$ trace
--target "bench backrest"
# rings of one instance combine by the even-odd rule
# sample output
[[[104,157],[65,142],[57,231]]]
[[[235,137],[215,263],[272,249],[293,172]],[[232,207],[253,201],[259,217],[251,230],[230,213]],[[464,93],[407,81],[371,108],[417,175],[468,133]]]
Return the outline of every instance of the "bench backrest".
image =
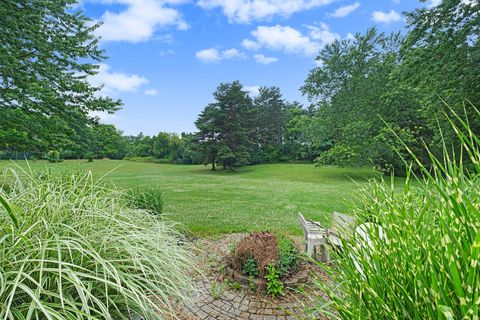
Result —
[[[309,220],[305,219],[303,215],[299,212],[299,220],[300,222],[305,236],[309,234],[323,234],[325,233],[325,229],[320,226],[319,224]]]
[[[341,236],[347,236],[352,234],[354,230],[356,220],[355,217],[341,213],[337,212],[334,212],[332,216],[332,220],[331,231]]]
[[[308,234],[309,232],[309,227],[307,222],[303,215],[300,212],[299,214],[299,221],[302,227],[304,234]]]

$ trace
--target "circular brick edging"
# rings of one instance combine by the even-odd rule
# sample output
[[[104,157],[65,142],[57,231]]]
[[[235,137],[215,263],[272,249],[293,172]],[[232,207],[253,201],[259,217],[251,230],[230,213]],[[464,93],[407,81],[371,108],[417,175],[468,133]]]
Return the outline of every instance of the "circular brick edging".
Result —
[[[293,289],[297,288],[301,284],[305,284],[308,280],[309,276],[308,271],[302,263],[299,269],[294,273],[285,279],[282,279],[282,282],[287,289]],[[244,289],[250,289],[250,278],[235,270],[227,266],[227,277],[234,281],[238,282]],[[253,281],[254,287],[254,291],[258,293],[266,293],[267,289],[266,279],[254,278]]]
[[[197,243],[199,261],[204,274],[195,276],[194,280],[198,289],[191,297],[191,301],[183,308],[181,319],[195,320],[200,319],[215,319],[222,320],[237,319],[287,320],[300,318],[305,319],[325,319],[322,317],[305,314],[304,296],[287,291],[284,297],[274,299],[265,295],[256,294],[251,291],[226,285],[225,278],[225,257],[230,251],[229,244],[237,241],[247,234],[228,234],[219,239],[200,239]],[[306,276],[302,281],[307,279],[308,269],[304,267]],[[298,280],[290,279],[297,284],[302,282]]]

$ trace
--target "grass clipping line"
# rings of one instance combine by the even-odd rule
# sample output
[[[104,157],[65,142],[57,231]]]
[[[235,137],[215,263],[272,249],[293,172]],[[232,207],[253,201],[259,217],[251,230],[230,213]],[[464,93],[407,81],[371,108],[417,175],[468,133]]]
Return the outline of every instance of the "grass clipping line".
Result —
[[[189,275],[194,260],[188,248],[178,245],[179,235],[171,225],[142,210],[129,209],[126,204],[124,192],[93,179],[91,172],[54,175],[46,173],[39,176],[19,168],[5,173],[13,181],[8,188],[0,189],[0,319],[128,319],[134,314],[141,314],[147,319],[161,319],[174,311],[171,302],[185,300],[185,292],[193,289]]]

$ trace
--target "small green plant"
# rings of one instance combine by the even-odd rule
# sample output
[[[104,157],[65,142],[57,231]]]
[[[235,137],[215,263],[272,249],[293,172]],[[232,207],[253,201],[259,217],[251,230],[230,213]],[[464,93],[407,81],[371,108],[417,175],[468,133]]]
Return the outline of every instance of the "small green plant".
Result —
[[[279,255],[277,265],[278,271],[281,277],[282,276],[286,275],[293,270],[298,263],[299,259],[299,254],[298,250],[292,241],[287,236],[279,235],[278,238],[278,245]]]
[[[228,282],[226,281],[219,282],[215,281],[211,283],[210,292],[211,295],[214,300],[218,300],[219,299],[223,296],[224,292],[228,285]]]
[[[47,154],[46,159],[51,163],[58,163],[63,161],[63,159],[60,159],[60,152],[56,150],[50,150]]]
[[[126,195],[128,205],[133,208],[146,210],[152,214],[158,216],[162,215],[163,207],[163,203],[162,192],[160,188],[152,186],[148,187],[139,187],[129,190]]]
[[[93,162],[95,155],[91,152],[87,152],[85,155],[85,160],[86,158],[87,162]]]
[[[242,273],[246,275],[255,277],[256,276],[259,274],[257,263],[253,256],[249,256],[245,261],[245,263],[242,269]]]
[[[240,290],[241,286],[239,282],[235,281],[231,282],[230,283],[230,288],[234,290]]]
[[[230,243],[229,246],[230,254],[232,254],[232,256],[235,252],[237,245],[236,243]]]
[[[251,275],[248,277],[249,283],[249,289],[253,291],[255,291],[255,286],[254,277],[255,276]]]
[[[275,298],[275,297],[284,295],[284,286],[280,279],[280,275],[278,270],[277,269],[273,264],[269,264],[267,267],[267,273],[265,277],[267,281],[267,291],[271,296]]]

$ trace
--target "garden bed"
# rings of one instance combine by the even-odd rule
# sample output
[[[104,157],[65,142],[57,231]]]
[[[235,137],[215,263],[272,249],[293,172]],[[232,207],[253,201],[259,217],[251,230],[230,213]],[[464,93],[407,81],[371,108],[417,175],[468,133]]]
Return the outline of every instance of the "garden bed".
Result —
[[[300,259],[300,254],[292,240],[283,235],[278,235],[268,232],[256,232],[243,237],[240,241],[233,243],[231,251],[226,258],[226,276],[232,281],[243,287],[258,293],[267,293],[274,297],[284,295],[285,290],[297,287],[298,285],[307,281],[309,273],[306,263]]]

